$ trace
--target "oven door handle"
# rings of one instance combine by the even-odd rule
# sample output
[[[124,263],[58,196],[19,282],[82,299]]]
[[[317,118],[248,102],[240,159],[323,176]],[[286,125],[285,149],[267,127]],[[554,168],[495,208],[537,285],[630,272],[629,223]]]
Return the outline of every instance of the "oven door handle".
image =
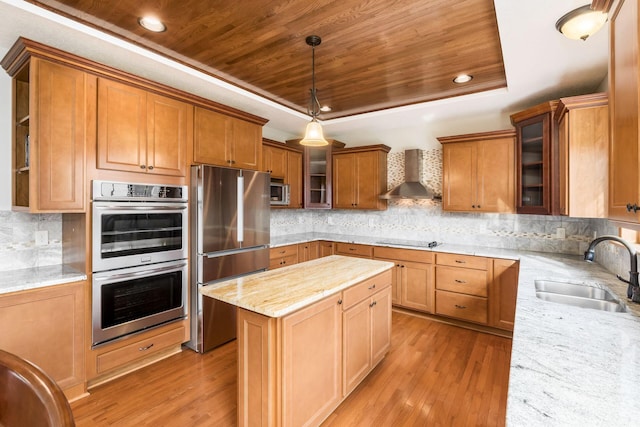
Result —
[[[115,281],[119,279],[125,278],[131,278],[141,276],[145,276],[154,275],[157,273],[172,271],[177,271],[181,269],[186,266],[186,263],[181,263],[181,264],[151,269],[146,269],[142,271],[126,273],[111,275],[103,277],[99,276],[100,277],[92,277],[97,281]]]
[[[119,205],[94,205],[95,209],[106,209],[129,210],[135,210],[156,211],[160,210],[167,211],[179,211],[187,209],[187,205],[182,205],[178,206],[174,205],[158,205],[136,206],[125,206],[121,204]]]

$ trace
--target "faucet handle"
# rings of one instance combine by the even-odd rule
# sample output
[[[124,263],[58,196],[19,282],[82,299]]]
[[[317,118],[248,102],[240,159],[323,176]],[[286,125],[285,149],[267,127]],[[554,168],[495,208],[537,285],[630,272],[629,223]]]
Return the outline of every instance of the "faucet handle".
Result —
[[[634,287],[630,281],[623,278],[619,275],[616,275],[617,278],[621,281],[628,284],[627,292],[627,296],[630,300],[633,296],[633,291]]]

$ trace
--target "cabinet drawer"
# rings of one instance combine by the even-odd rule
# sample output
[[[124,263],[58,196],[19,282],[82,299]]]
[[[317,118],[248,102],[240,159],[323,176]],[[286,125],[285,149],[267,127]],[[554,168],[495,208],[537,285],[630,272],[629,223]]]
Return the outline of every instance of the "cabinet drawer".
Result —
[[[455,318],[477,323],[487,324],[487,299],[480,297],[455,293],[446,291],[436,290],[436,314]]]
[[[487,270],[490,260],[487,258],[475,256],[463,255],[444,253],[438,253],[436,256],[436,263],[439,265],[446,265],[450,266],[470,268]]]
[[[387,271],[377,275],[360,283],[348,288],[343,291],[343,310],[346,310],[364,299],[385,288],[391,286],[392,278],[392,270],[387,270]]]
[[[97,356],[97,372],[100,374],[125,364],[150,355],[173,345],[180,344],[184,341],[185,334],[184,325],[155,336],[147,338]]]
[[[374,246],[374,257],[379,258],[426,263],[433,263],[434,259],[434,253],[426,251],[396,248],[382,247]]]
[[[298,249],[297,245],[289,245],[285,246],[278,247],[270,248],[270,259],[275,259],[289,256],[298,254]]]
[[[270,259],[269,269],[274,269],[283,267],[293,265],[298,263],[298,254],[293,254],[295,255],[291,255],[277,258],[273,259]]]
[[[335,253],[341,255],[356,256],[370,258],[373,256],[373,248],[372,246],[356,244],[340,243],[336,243],[336,248]]]
[[[436,289],[449,291],[484,297],[487,297],[488,274],[486,271],[463,268],[459,268],[444,266],[436,266]]]

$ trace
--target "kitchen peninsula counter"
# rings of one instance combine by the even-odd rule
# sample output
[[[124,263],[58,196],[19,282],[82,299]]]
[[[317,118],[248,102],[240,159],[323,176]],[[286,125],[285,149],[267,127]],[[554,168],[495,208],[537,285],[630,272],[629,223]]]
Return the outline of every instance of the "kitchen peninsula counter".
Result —
[[[320,425],[385,356],[391,346],[391,287],[393,262],[332,255],[327,257],[227,281],[200,289],[201,294],[239,307],[237,317],[238,359],[238,425],[285,426]]]

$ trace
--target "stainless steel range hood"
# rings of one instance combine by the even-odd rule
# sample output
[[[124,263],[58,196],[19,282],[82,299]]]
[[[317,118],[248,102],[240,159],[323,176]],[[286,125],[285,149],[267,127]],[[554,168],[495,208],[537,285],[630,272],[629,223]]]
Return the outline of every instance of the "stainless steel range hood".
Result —
[[[420,174],[422,163],[422,152],[418,149],[405,150],[405,182],[394,188],[386,193],[379,196],[380,199],[434,199],[434,194],[420,183]]]

